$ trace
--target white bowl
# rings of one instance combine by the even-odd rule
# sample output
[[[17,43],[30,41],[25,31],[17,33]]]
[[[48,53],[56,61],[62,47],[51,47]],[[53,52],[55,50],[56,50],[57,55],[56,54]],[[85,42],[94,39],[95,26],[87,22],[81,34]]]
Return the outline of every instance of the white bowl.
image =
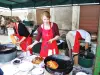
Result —
[[[10,64],[17,65],[21,63],[21,59],[16,58],[10,62],[12,63]]]
[[[87,74],[83,72],[79,72],[75,75],[87,75]]]

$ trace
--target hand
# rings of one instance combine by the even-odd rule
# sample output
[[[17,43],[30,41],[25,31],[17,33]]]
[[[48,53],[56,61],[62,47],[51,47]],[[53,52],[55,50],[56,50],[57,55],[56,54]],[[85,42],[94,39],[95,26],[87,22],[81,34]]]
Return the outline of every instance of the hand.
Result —
[[[16,42],[17,47],[19,44],[20,46],[20,42]]]
[[[52,43],[53,41],[51,38],[48,42],[48,43]]]
[[[26,50],[28,50],[32,48],[33,46],[34,45],[30,45],[28,46],[27,46]]]

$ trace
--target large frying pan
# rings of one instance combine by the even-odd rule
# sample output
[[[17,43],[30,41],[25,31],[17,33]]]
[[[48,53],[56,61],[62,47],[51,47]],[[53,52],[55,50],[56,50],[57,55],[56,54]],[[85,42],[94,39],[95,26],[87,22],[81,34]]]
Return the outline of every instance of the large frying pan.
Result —
[[[45,67],[45,68],[49,73],[57,75],[59,75],[54,73],[60,73],[60,75],[64,75],[68,74],[72,71],[74,63],[73,58],[74,56],[79,55],[88,56],[89,53],[85,55],[84,53],[88,51],[87,50],[83,52],[81,52],[78,54],[76,54],[72,56],[72,52],[70,50],[69,52],[69,56],[61,55],[53,55],[49,56],[44,59]],[[51,68],[47,66],[47,62],[51,60],[57,62],[59,66],[57,69],[51,69]],[[89,56],[90,56],[90,55],[89,54]]]
[[[47,57],[46,57],[44,61],[45,65],[45,69],[50,73],[52,74],[59,73],[61,73],[61,75],[69,74],[72,70],[73,68],[73,60],[70,60],[72,59],[67,56],[61,55],[52,55]],[[51,60],[56,61],[58,63],[59,67],[56,69],[52,69],[47,66],[47,62]],[[56,75],[57,75],[58,74],[56,74]]]

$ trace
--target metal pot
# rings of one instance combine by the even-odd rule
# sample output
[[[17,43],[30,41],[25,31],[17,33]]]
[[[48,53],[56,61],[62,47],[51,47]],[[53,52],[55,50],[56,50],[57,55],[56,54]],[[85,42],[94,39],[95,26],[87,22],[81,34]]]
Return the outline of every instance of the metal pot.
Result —
[[[57,75],[64,75],[68,74],[72,71],[73,67],[73,62],[68,56],[60,55],[53,55],[46,57],[44,61],[45,65],[45,68],[49,73]],[[56,69],[52,69],[50,68],[46,65],[48,61],[50,61],[51,60],[56,61],[58,63],[59,67]]]
[[[16,58],[17,54],[17,50],[15,45],[11,44],[0,44],[0,63],[3,63],[8,62],[15,58]]]
[[[16,50],[16,46],[12,44],[0,44],[0,54],[4,54],[14,52]]]

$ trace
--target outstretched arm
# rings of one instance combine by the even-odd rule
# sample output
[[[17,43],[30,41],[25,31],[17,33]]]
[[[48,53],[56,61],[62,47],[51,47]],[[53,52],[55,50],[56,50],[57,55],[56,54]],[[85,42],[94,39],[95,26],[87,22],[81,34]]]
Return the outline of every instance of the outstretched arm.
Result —
[[[27,50],[31,49],[34,45],[38,43],[37,39],[36,41],[35,39],[34,43],[33,43],[27,47]]]
[[[53,41],[58,39],[60,37],[58,35],[48,41],[50,43],[54,42]]]

